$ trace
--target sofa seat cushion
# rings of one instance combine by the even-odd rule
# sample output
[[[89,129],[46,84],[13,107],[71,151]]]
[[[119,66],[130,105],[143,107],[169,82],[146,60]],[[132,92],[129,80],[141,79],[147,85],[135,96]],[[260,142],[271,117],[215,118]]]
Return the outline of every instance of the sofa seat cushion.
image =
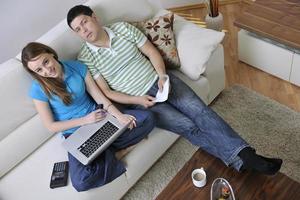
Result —
[[[69,175],[68,186],[54,189],[49,187],[53,164],[56,162],[65,161],[67,160],[67,153],[61,144],[64,141],[59,133],[53,136],[39,148],[7,174],[1,178],[0,185],[0,190],[1,198],[9,200],[38,199],[48,200],[61,199],[83,200],[98,199],[100,194],[101,199],[120,199],[122,196],[155,162],[176,140],[179,136],[168,131],[157,128],[155,128],[147,138],[138,143],[134,149],[122,159],[124,162],[127,169],[126,173],[125,173],[110,183],[98,188],[95,188],[85,192],[77,192],[72,186]],[[149,152],[146,157],[145,152]],[[12,192],[13,190],[19,192]]]
[[[1,179],[0,184],[0,193],[1,199],[12,200],[21,200],[28,199],[35,200],[39,199],[44,200],[63,199],[82,200],[99,199],[100,196],[103,199],[118,199],[128,190],[128,186],[125,174],[124,174],[111,183],[99,188],[92,189],[86,192],[78,192],[73,188],[69,176],[68,186],[54,189],[49,189],[50,181],[53,165],[56,162],[68,160],[67,153],[60,143],[63,141],[60,134],[56,134],[32,154]],[[112,190],[112,188],[118,188],[118,190]]]
[[[156,128],[148,135],[147,139],[143,140],[123,159],[126,166],[127,170],[126,174],[128,182],[130,186],[134,184],[162,155],[180,136],[169,131],[158,128]]]
[[[18,127],[7,136],[0,141],[0,152],[2,152],[0,155],[0,177],[7,173],[15,166],[33,152],[49,138],[53,135],[45,129],[39,116],[36,115]]]
[[[211,102],[209,100],[210,88],[208,79],[204,76],[201,75],[199,79],[198,77],[198,80],[193,80],[186,76],[181,72],[177,70],[172,70],[173,75],[174,74],[182,80],[193,89],[193,91],[207,104]]]

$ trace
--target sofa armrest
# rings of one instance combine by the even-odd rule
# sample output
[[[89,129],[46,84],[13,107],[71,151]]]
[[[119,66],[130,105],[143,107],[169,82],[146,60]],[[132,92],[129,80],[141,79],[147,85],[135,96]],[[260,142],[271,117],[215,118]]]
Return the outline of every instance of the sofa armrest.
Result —
[[[225,80],[224,61],[224,52],[223,47],[220,43],[215,50],[212,53],[207,63],[207,66],[203,76],[205,76],[209,82],[210,88],[210,92],[208,98],[208,102],[210,103],[225,87]]]

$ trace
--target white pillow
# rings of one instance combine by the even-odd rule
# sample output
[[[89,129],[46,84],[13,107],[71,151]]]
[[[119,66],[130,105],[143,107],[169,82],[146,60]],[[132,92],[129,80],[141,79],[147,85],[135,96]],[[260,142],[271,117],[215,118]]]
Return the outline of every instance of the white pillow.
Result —
[[[216,31],[210,29],[202,28],[192,23],[187,21],[181,17],[177,16],[176,15],[174,25],[174,31],[176,43],[177,48],[181,66],[179,70],[193,80],[197,80],[201,77],[199,76],[204,73],[206,68],[207,63],[212,53],[217,47],[219,43],[223,40],[225,33]]]

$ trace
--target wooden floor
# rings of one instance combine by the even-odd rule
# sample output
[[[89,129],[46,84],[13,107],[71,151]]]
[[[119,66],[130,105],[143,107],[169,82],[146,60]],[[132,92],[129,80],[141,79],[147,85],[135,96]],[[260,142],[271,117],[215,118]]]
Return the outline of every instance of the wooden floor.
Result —
[[[237,33],[239,29],[233,25],[234,20],[236,15],[240,10],[240,3],[234,3],[232,4],[227,4],[220,6],[220,11],[223,15],[224,19],[224,27],[227,31],[223,42],[225,57],[226,87],[236,84],[240,84],[268,97],[269,97],[299,112],[300,110],[300,88],[290,83],[275,77],[260,70],[238,61],[237,46]],[[200,18],[203,22],[204,17],[206,14],[206,8],[198,8],[196,9],[191,9],[183,11],[178,11],[178,12],[192,15],[192,17]]]

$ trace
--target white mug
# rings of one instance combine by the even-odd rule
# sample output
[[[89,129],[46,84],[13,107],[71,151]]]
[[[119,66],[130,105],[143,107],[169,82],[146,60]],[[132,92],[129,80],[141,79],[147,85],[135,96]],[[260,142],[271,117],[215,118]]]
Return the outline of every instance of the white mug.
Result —
[[[206,173],[203,168],[202,166],[200,169],[197,169],[193,170],[191,177],[192,177],[193,184],[197,187],[202,187],[206,185]]]

